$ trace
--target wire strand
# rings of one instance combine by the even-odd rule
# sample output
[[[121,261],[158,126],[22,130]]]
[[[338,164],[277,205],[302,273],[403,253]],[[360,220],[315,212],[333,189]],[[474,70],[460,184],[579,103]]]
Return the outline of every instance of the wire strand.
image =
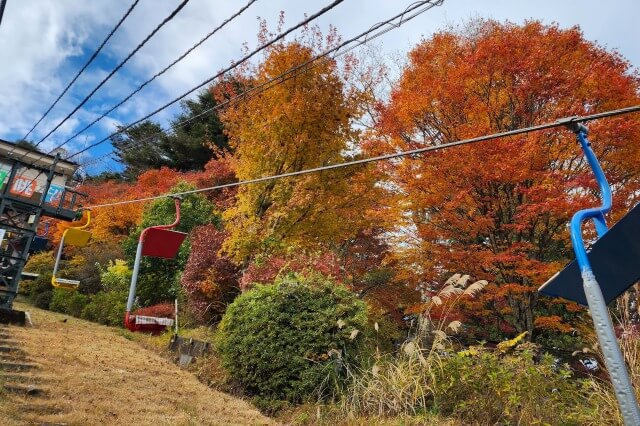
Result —
[[[303,26],[332,9],[345,0],[337,0],[327,6],[306,19],[295,26],[290,28],[273,39],[255,50],[255,51],[241,59],[241,62],[236,62],[227,69],[230,70],[238,66],[243,62],[247,60],[261,50],[275,43],[296,29]],[[82,153],[118,134],[146,119],[145,117],[137,122],[133,123],[117,132],[114,133],[103,140],[93,144],[78,152],[66,158],[65,161],[69,161],[73,157]],[[48,155],[41,152],[40,156],[32,161],[31,166],[41,159]],[[212,80],[224,73],[224,71],[209,79]],[[65,144],[60,144],[50,152],[54,151],[59,148],[60,148]],[[197,87],[191,90],[194,91],[200,87]],[[199,86],[204,85],[204,83]]]
[[[427,152],[446,149],[450,148],[484,141],[503,138],[542,130],[564,126],[572,122],[583,122],[637,112],[640,112],[640,105],[598,113],[580,117],[575,116],[562,118],[555,121],[533,126],[461,140],[449,143],[403,151],[335,164],[275,175],[267,176],[215,186],[169,194],[94,205],[87,207],[94,209],[156,200],[178,195],[180,196],[251,184],[309,174],[324,171],[389,160],[401,157],[411,156]]]
[[[0,0],[0,24],[1,24],[4,13],[4,12],[6,5],[6,0]]]
[[[90,145],[70,156],[66,159],[72,158],[101,144],[108,141],[115,136],[124,132],[134,126],[148,119],[191,94],[197,90],[208,84],[244,63],[257,54],[281,40],[294,31],[308,24],[319,17],[328,12],[345,0],[336,0],[292,27],[281,33],[274,38],[255,49],[238,61],[227,67],[213,76],[203,81],[203,82],[148,114],[113,133],[101,140]],[[53,149],[61,148],[62,144]]]
[[[373,25],[367,30],[327,50],[304,62],[293,67],[281,74],[248,89],[208,109],[177,123],[173,123],[169,128],[136,141],[125,149],[121,153],[129,152],[145,142],[162,135],[168,130],[175,130],[202,116],[245,99],[249,95],[255,96],[265,92],[271,88],[283,83],[296,76],[296,71],[302,70],[307,71],[318,65],[317,61],[333,59],[346,54],[357,48],[394,29],[436,6],[440,6],[445,0],[426,0],[413,3],[402,12],[386,20]],[[113,151],[104,156],[81,164],[85,167],[103,161],[108,157],[117,154]],[[352,43],[356,44],[341,51],[345,47]],[[385,26],[387,27],[371,35],[375,31]],[[400,18],[397,24],[392,23]],[[308,68],[312,63],[316,63]]]
[[[62,145],[66,144],[90,128],[95,124],[107,116],[112,112],[121,106],[157,78],[161,76],[174,66],[181,61],[193,51],[229,23],[238,17],[254,3],[258,0],[251,0],[235,13],[224,21],[218,26],[207,34],[199,41],[163,69],[155,74],[149,79],[143,83],[127,96],[119,102],[90,123],[63,142]]]
[[[131,13],[140,0],[135,0],[121,18],[94,52],[89,59],[68,84],[62,92],[41,117],[25,135],[22,139],[25,140],[52,110],[80,76],[95,59],[106,44],[118,29]]]
[[[127,55],[125,59],[118,64],[73,110],[39,141],[35,146],[38,146],[60,127],[84,105],[85,105],[94,94],[118,71],[166,24],[172,20],[184,7],[190,0],[183,0],[151,33],[146,36],[144,40],[140,43]],[[59,145],[56,149],[61,147],[63,145]]]

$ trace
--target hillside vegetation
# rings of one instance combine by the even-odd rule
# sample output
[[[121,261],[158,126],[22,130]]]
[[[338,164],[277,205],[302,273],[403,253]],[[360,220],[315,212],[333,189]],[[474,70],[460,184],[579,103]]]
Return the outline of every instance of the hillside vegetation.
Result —
[[[94,425],[98,424],[175,425],[224,425],[228,424],[247,425],[266,425],[274,423],[246,402],[213,390],[200,383],[194,376],[134,342],[126,339],[120,330],[19,304],[16,307],[30,311],[34,326],[22,328],[13,326],[6,329],[11,338],[24,353],[25,358],[38,367],[20,374],[32,385],[42,389],[42,396],[18,396],[5,392],[0,398],[0,422],[4,425],[43,424]],[[13,379],[4,372],[0,376],[3,383]]]

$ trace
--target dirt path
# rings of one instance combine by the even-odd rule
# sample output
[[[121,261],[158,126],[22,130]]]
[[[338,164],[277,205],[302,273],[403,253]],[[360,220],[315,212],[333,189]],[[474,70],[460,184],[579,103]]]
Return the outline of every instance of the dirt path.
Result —
[[[128,340],[115,329],[22,305],[16,307],[30,312],[34,327],[6,327],[0,329],[0,380],[7,389],[0,396],[0,424],[66,424],[70,425],[125,424],[148,425],[228,425],[232,424],[251,425],[273,424],[271,420],[263,416],[246,402],[208,388],[191,375],[153,353]]]

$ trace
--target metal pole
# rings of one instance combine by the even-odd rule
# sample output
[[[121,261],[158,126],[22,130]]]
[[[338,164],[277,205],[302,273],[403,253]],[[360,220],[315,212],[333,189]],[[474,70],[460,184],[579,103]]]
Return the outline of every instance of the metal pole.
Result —
[[[590,219],[594,221],[599,238],[606,232],[607,228],[604,216],[611,208],[612,200],[611,189],[599,163],[586,137],[588,131],[582,124],[573,123],[572,128],[593,171],[600,188],[602,207],[582,210],[576,213],[571,220],[571,238],[577,262],[580,268],[583,281],[583,287],[598,339],[625,425],[630,426],[640,426],[640,411],[633,386],[625,364],[623,355],[617,341],[613,325],[600,287],[592,270],[582,238],[582,223]]]
[[[137,248],[136,255],[130,288],[128,298],[126,312],[130,313],[133,307],[135,296],[136,291],[137,281],[142,254],[144,231],[140,238]]]
[[[175,321],[174,319],[175,325],[175,333],[177,336],[178,332],[178,300],[176,297],[175,302]]]
[[[65,235],[64,232],[60,242],[54,267],[52,275],[54,277],[56,276],[61,258],[64,243],[64,239]]]

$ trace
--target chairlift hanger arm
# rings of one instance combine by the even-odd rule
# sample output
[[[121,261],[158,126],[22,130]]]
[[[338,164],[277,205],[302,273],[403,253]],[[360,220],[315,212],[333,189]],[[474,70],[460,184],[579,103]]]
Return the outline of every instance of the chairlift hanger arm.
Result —
[[[582,233],[582,224],[589,219],[593,220],[599,239],[608,231],[605,216],[611,209],[612,205],[612,191],[600,164],[591,147],[591,144],[586,137],[588,133],[588,129],[581,123],[574,121],[568,121],[567,126],[574,132],[588,162],[594,174],[600,190],[601,205],[600,206],[578,211],[572,218],[571,223],[571,237],[577,261],[581,271],[587,269],[591,270],[591,267],[584,244]]]
[[[169,230],[174,228],[178,226],[180,222],[181,216],[181,202],[182,198],[178,196],[171,197],[174,199],[175,205],[176,214],[174,222],[170,224],[166,225],[156,225],[146,228],[141,232],[139,240],[143,241],[147,234],[148,230],[153,229],[162,229]]]
[[[91,209],[87,208],[84,208],[79,211],[81,215],[84,212],[86,212],[87,222],[83,225],[69,228],[69,229],[73,228],[74,229],[81,230],[86,228],[90,225],[91,219]],[[80,221],[82,217],[83,216],[81,216]]]
[[[576,120],[569,120],[566,124],[574,131],[590,166],[594,174],[600,190],[601,205],[597,207],[581,210],[573,215],[570,226],[572,242],[577,264],[580,270],[584,292],[590,311],[597,337],[604,356],[605,364],[608,370],[625,426],[640,425],[640,410],[623,355],[617,341],[602,289],[594,273],[583,242],[582,229],[583,223],[589,219],[593,220],[599,238],[603,237],[608,231],[604,215],[612,209],[612,191],[600,164],[593,151],[589,142],[586,137],[588,132],[586,128]]]

